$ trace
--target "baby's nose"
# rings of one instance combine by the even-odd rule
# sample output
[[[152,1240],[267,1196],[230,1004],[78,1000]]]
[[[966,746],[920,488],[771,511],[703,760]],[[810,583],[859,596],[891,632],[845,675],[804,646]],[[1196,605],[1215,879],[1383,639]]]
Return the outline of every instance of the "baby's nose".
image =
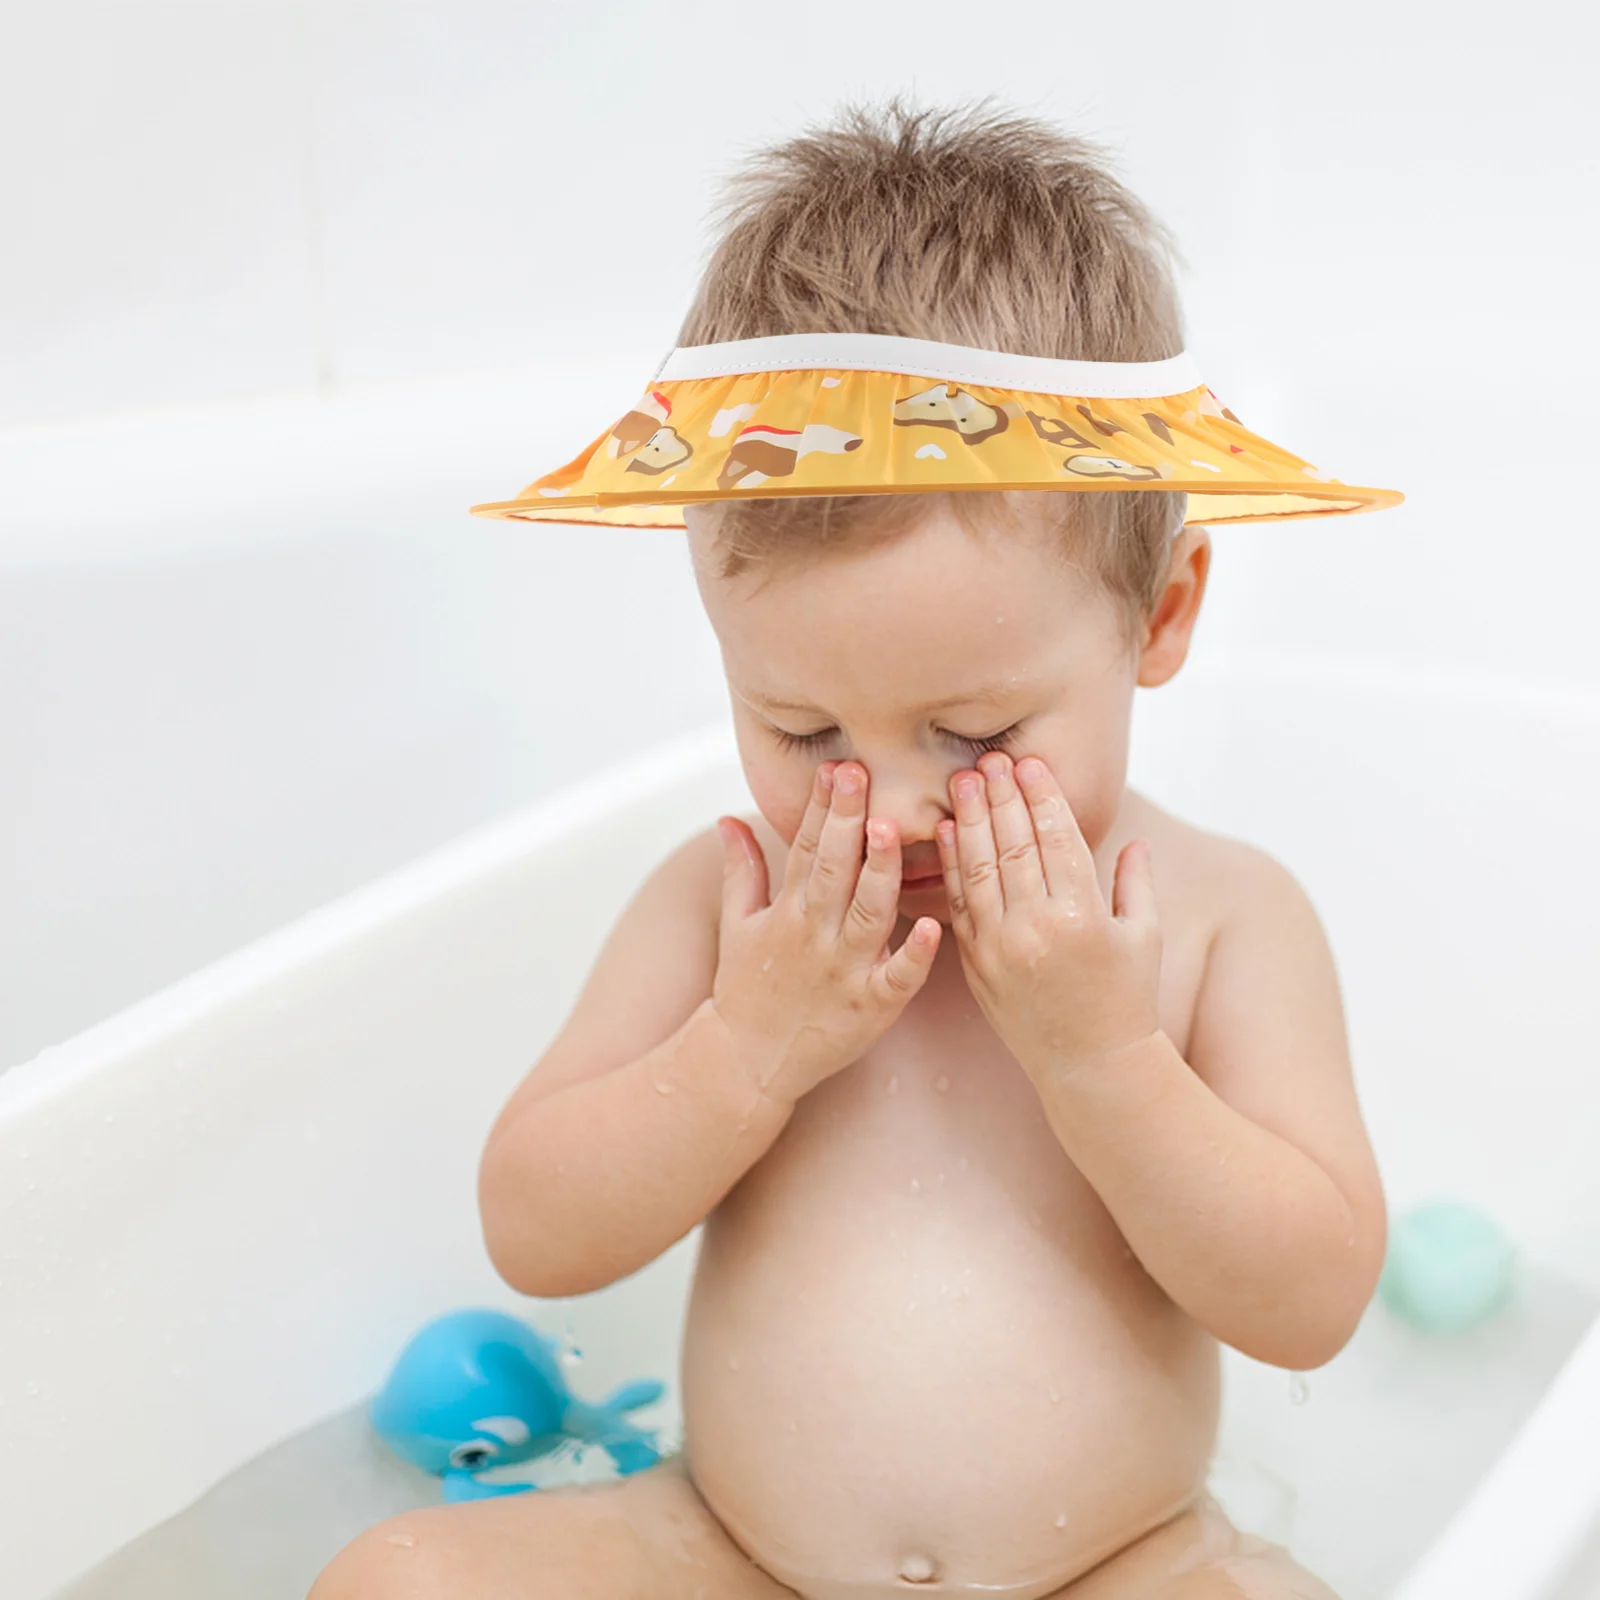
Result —
[[[853,767],[861,774],[866,785],[869,818],[894,821],[905,852],[921,845],[936,856],[935,829],[938,822],[952,815],[942,790],[934,786],[941,774],[922,776],[889,772],[882,769],[874,776],[859,762],[841,762],[838,768]]]

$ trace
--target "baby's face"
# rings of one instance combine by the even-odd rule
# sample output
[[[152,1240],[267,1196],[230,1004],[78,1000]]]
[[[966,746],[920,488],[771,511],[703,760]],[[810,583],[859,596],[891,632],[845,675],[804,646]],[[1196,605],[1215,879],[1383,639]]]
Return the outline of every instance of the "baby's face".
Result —
[[[690,507],[689,540],[700,591],[720,643],[743,765],[756,806],[787,844],[796,836],[818,764],[831,759],[859,761],[869,773],[868,816],[894,820],[901,837],[904,879],[940,870],[934,826],[954,814],[951,780],[990,748],[1043,758],[1057,776],[1091,848],[1098,846],[1114,821],[1124,786],[1138,652],[1122,634],[1115,602],[1094,582],[1022,536],[979,541],[947,511],[928,516],[904,534],[779,572],[718,577],[709,535]],[[949,918],[941,889],[903,892],[905,914]]]

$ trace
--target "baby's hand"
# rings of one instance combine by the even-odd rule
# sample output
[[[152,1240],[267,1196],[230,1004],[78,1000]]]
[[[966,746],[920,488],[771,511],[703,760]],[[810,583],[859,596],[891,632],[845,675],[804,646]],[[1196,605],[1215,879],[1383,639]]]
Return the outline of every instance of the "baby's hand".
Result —
[[[1147,840],[1132,841],[1119,855],[1113,889],[1114,915],[1105,907],[1091,852],[1057,780],[1040,757],[1026,756],[1016,765],[1002,752],[989,752],[980,759],[985,781],[967,770],[952,777],[956,822],[941,822],[936,830],[954,931],[969,987],[994,1030],[1032,1077],[1076,1071],[1158,1031],[1157,997],[1161,947]]]
[[[867,822],[867,776],[860,764],[829,762],[818,768],[806,812],[788,855],[784,881],[770,906],[765,858],[748,825],[732,817],[718,819],[726,856],[718,967],[711,1004],[733,1034],[762,1092],[790,1103],[859,1057],[885,1032],[926,980],[938,947],[941,927],[934,918],[920,918],[898,950],[890,955],[887,942],[897,919],[901,866],[898,832],[890,821]],[[863,868],[863,833],[870,834]]]

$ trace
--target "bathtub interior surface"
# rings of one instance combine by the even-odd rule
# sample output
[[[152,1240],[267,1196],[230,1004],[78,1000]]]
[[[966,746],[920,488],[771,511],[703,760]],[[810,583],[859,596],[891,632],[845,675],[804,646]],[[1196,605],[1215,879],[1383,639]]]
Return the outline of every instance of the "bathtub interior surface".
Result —
[[[1286,1373],[1225,1350],[1225,1413],[1209,1485],[1240,1529],[1287,1546],[1345,1600],[1387,1600],[1524,1419],[1600,1304],[1588,1290],[1524,1262],[1514,1300],[1500,1315],[1465,1336],[1435,1337],[1417,1333],[1374,1302],[1345,1352],[1297,1386]],[[318,1572],[345,1543],[383,1518],[440,1502],[439,1482],[388,1453],[372,1434],[364,1402],[318,1422],[244,1465],[179,1515],[147,1533],[58,1595],[57,1600],[302,1600]],[[683,1292],[692,1263],[693,1236],[640,1280],[578,1303],[523,1303],[518,1311],[552,1337],[570,1336],[584,1356],[567,1374],[575,1392],[594,1398],[633,1373],[626,1363],[651,1340],[659,1347],[638,1369],[653,1374],[675,1373],[680,1322],[662,1325],[663,1297]],[[594,1453],[507,1473],[547,1487],[615,1476]],[[677,1386],[638,1419],[670,1443],[682,1436]]]

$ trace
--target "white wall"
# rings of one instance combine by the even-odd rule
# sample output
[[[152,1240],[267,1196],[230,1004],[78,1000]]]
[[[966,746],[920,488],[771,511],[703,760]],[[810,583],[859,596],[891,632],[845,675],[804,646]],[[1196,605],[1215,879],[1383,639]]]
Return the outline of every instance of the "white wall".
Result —
[[[1199,652],[1506,690],[1588,708],[1600,702],[1590,605],[1600,574],[1591,497],[1573,486],[1589,462],[1597,131],[1588,79],[1598,31],[1591,13],[1551,7],[1272,6],[1260,0],[1087,12],[1022,0],[1002,9],[816,2],[801,11],[461,0],[0,0],[0,840],[0,1065],[14,1061],[413,854],[622,754],[724,714],[716,657],[674,537],[505,528],[465,518],[466,503],[505,496],[598,434],[672,341],[702,256],[716,181],[747,148],[824,117],[841,96],[905,89],[933,103],[990,93],[1108,142],[1124,174],[1183,240],[1191,345],[1214,387],[1246,423],[1345,479],[1402,487],[1409,503],[1379,515],[1218,533],[1219,559]],[[1520,773],[1484,751],[1482,782],[1515,787]],[[1550,840],[1495,840],[1537,866]]]

